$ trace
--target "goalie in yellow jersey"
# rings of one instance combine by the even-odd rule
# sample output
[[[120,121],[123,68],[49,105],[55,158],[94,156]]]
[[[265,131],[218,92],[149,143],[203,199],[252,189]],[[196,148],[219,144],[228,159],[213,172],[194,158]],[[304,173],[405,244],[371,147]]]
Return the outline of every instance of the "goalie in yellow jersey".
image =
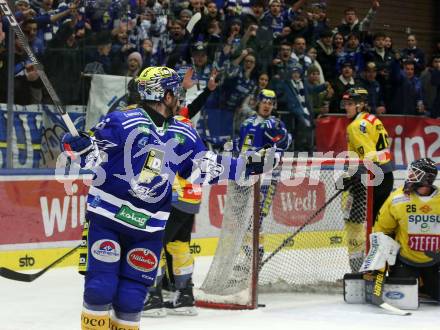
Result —
[[[367,103],[368,93],[366,89],[362,88],[351,88],[343,95],[342,104],[346,112],[346,116],[351,120],[346,131],[347,135],[348,151],[355,152],[361,160],[371,160],[381,169],[384,175],[383,181],[373,189],[373,221],[375,220],[380,208],[393,189],[393,164],[389,147],[388,134],[382,122],[375,115],[368,113]],[[347,237],[350,262],[350,266],[353,272],[357,272],[363,261],[366,236],[364,223],[365,219],[365,213],[358,211],[365,209],[366,200],[365,195],[365,188],[361,183],[360,179],[361,169],[351,179],[353,184],[349,189],[353,199],[353,204],[348,219],[345,220],[345,229]]]
[[[403,187],[396,189],[387,199],[381,209],[373,229],[374,232],[381,232],[392,237],[401,245],[395,264],[390,266],[389,277],[394,278],[415,278],[419,280],[419,292],[439,302],[440,299],[440,192],[438,187],[433,184],[438,172],[435,164],[429,157],[413,161],[409,167],[407,178]]]

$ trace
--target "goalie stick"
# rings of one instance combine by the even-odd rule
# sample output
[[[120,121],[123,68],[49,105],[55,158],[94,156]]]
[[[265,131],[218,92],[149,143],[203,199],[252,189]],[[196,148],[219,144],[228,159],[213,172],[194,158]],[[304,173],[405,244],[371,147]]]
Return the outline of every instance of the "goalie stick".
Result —
[[[364,279],[367,281],[371,281],[373,282],[371,295],[371,299],[370,303],[383,309],[393,314],[403,316],[408,316],[412,313],[404,311],[385,302],[382,297],[385,283],[386,275],[385,277],[386,272],[386,268],[381,270],[377,270],[374,274],[364,274]],[[374,276],[374,281],[373,279]]]
[[[53,262],[43,269],[36,273],[31,274],[18,272],[7,268],[1,267],[0,270],[0,276],[8,279],[17,281],[26,282],[31,282],[35,280],[52,268],[71,255],[78,249],[83,245],[80,244]]]
[[[55,107],[60,114],[69,132],[74,136],[78,136],[78,133],[71,119],[67,113],[62,105],[60,100],[48,78],[44,71],[42,64],[41,64],[33,53],[25,36],[13,14],[6,0],[0,0],[0,10],[9,22],[10,28],[12,28],[14,32],[17,36],[19,43],[22,46],[38,73],[40,78],[53,102]]]

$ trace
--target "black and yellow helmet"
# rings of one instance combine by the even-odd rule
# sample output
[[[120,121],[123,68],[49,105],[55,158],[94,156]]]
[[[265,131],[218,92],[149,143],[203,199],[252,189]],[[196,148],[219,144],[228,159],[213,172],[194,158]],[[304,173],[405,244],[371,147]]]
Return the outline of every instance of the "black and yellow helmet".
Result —
[[[365,88],[359,87],[355,87],[347,90],[343,95],[342,100],[344,101],[348,101],[352,100],[356,102],[356,103],[360,102],[364,102],[366,103],[368,99],[368,92]]]

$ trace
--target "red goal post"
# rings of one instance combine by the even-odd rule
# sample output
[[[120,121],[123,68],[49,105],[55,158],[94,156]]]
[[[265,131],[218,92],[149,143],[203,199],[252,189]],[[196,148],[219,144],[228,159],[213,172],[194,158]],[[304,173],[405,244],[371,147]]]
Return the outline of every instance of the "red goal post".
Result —
[[[229,309],[253,309],[258,307],[258,292],[284,292],[288,291],[325,292],[342,290],[340,279],[351,270],[352,265],[347,246],[347,224],[355,221],[362,224],[362,238],[358,241],[364,254],[368,249],[368,238],[372,225],[372,195],[371,176],[367,174],[362,181],[367,185],[359,184],[353,185],[348,192],[336,189],[337,180],[345,173],[354,173],[358,167],[371,169],[371,164],[350,158],[284,158],[282,164],[269,175],[262,176],[256,185],[250,186],[241,186],[234,182],[228,183],[222,226],[217,249],[209,270],[201,287],[195,289],[197,306],[202,307]]]

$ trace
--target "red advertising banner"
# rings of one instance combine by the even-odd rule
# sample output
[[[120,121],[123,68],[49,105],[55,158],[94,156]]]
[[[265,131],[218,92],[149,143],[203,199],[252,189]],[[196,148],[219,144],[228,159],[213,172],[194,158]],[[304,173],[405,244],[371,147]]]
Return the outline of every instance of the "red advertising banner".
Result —
[[[432,159],[437,163],[440,163],[440,120],[417,116],[398,116],[384,115],[379,117],[388,132],[391,142],[391,150],[395,164],[399,166],[406,165],[416,159],[423,157],[428,157]],[[339,153],[347,150],[346,135],[346,128],[349,121],[344,115],[330,115],[317,120],[316,133],[317,152],[334,152],[333,158]]]
[[[305,180],[294,185],[288,184],[286,180],[282,180],[278,186],[276,193],[273,199],[272,208],[272,216],[275,222],[283,226],[294,227],[301,226],[307,220],[317,211],[319,207],[323,205],[328,198],[326,195],[325,183],[321,181],[317,181],[315,185],[310,185],[309,180]],[[225,208],[227,189],[227,185],[215,185],[210,187],[209,194],[209,219],[211,226],[221,229]],[[325,212],[322,212],[309,223],[315,223],[320,221],[324,218]]]
[[[39,176],[23,176],[14,178],[6,176],[0,178],[0,199],[2,203],[0,210],[0,219],[1,227],[0,244],[42,243],[62,241],[81,240],[81,229],[84,219],[88,187],[80,180],[73,181],[71,185],[71,191],[67,194],[64,184],[56,181],[54,176],[43,177]]]
[[[286,185],[281,181],[277,188],[277,193],[275,194],[272,207],[274,220],[278,223],[290,227],[295,226],[295,227],[303,225],[326,201],[329,198],[326,196],[325,185],[322,181],[319,181],[317,185],[310,185],[308,180],[304,180],[301,184],[293,186]],[[325,212],[321,212],[311,221],[308,223],[314,223],[320,221],[324,216]]]

